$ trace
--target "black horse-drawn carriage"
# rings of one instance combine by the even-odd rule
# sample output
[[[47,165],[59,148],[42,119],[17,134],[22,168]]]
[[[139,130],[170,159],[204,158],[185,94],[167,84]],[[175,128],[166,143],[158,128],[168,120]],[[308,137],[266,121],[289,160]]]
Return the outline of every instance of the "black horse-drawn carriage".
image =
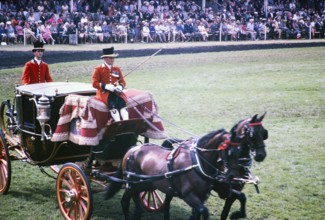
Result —
[[[246,202],[245,196],[241,191],[245,182],[256,183],[255,179],[251,180],[237,178],[227,179],[223,186],[219,185],[219,179],[225,178],[220,167],[226,166],[235,173],[235,177],[244,177],[246,171],[242,167],[243,163],[239,160],[250,161],[252,153],[255,160],[261,162],[266,156],[264,140],[267,140],[267,130],[261,125],[265,114],[260,117],[256,114],[252,117],[239,121],[228,133],[225,129],[219,129],[199,138],[193,138],[183,141],[172,150],[153,144],[149,144],[149,138],[158,139],[166,138],[161,118],[158,114],[156,105],[150,93],[131,89],[124,91],[129,100],[128,105],[130,120],[115,122],[111,119],[106,105],[94,97],[96,91],[90,84],[65,82],[55,82],[17,86],[14,101],[6,100],[0,105],[0,194],[5,194],[9,191],[11,176],[11,160],[19,160],[42,167],[49,165],[56,174],[56,194],[59,207],[65,219],[89,219],[92,213],[93,205],[92,193],[102,191],[107,187],[105,197],[110,199],[119,189],[123,183],[127,186],[122,198],[123,212],[127,220],[129,215],[129,201],[132,196],[138,208],[140,203],[144,209],[150,211],[164,211],[165,219],[169,219],[169,205],[173,195],[181,198],[194,209],[193,215],[195,219],[200,219],[201,214],[206,220],[209,215],[208,211],[203,202],[212,189],[218,192],[219,196],[227,200],[221,218],[226,219],[233,202],[237,199],[241,201],[241,210],[232,216],[238,218],[246,216],[245,206]],[[128,149],[139,142],[142,135],[144,144]],[[240,181],[240,186],[236,185],[232,186],[232,181]],[[90,182],[96,183],[99,187],[91,188]],[[221,157],[220,152],[224,152],[226,156]],[[179,141],[170,140],[171,143]]]
[[[40,166],[50,166],[53,171],[57,173],[56,182],[56,195],[60,209],[65,219],[89,219],[92,212],[92,192],[101,191],[110,183],[105,179],[97,178],[91,174],[94,169],[109,175],[114,174],[115,168],[129,147],[140,141],[140,137],[143,136],[143,142],[148,142],[149,138],[164,138],[163,124],[151,113],[157,113],[157,108],[150,93],[137,90],[129,90],[125,93],[129,99],[130,120],[117,122],[112,121],[105,105],[94,97],[96,91],[90,84],[69,82],[54,82],[17,86],[13,103],[8,100],[2,102],[0,109],[0,194],[6,194],[9,190],[11,178],[11,160],[19,160]],[[155,202],[155,197],[160,196],[155,191],[141,193],[142,202],[151,211],[158,210],[163,203],[161,197]],[[94,182],[100,186],[95,190],[91,190],[89,181]],[[75,163],[81,161],[85,167],[81,167]],[[105,164],[110,166],[105,168]]]

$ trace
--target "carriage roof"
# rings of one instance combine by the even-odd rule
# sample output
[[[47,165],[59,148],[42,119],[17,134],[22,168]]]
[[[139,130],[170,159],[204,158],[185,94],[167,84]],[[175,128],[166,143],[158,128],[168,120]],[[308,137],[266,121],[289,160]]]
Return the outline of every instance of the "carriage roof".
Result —
[[[47,83],[41,83],[25,85],[19,86],[16,88],[17,92],[23,94],[40,96],[44,94],[46,96],[52,97],[55,96],[65,96],[69,94],[87,94],[94,93],[95,95],[96,90],[90,83],[70,82],[51,82]]]

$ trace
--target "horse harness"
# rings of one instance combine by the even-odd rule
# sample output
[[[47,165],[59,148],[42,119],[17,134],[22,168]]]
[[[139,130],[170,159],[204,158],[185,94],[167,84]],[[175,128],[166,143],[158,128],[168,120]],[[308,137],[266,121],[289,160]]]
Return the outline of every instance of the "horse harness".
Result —
[[[197,147],[198,139],[194,139],[192,142],[190,149],[189,147],[192,162],[192,166],[189,167],[194,168],[195,172],[205,179],[207,180],[214,181],[221,181],[225,183],[226,179],[223,173],[221,172],[215,167],[203,158],[200,155],[198,151],[218,151],[227,149],[230,144],[237,147],[241,144],[239,143],[234,143],[232,142],[228,139],[224,141],[215,149],[206,149]],[[179,147],[173,149],[169,155],[168,153],[167,160],[167,164],[168,172],[171,174],[175,172],[173,167],[174,163],[174,159],[179,155],[181,146],[177,146]],[[175,175],[165,175],[167,179],[168,178],[170,186],[169,189],[172,195],[175,196],[181,197],[181,194],[175,185],[172,177]],[[202,165],[202,160],[208,165],[214,169],[215,169],[216,173],[212,176],[208,174],[203,170]],[[185,170],[189,172],[190,169]]]
[[[223,174],[216,168],[201,157],[198,151],[217,151],[224,150],[231,144],[238,145],[240,144],[230,142],[228,139],[220,144],[217,148],[213,149],[206,149],[197,147],[198,138],[192,141],[192,142],[189,148],[192,162],[192,165],[186,167],[178,170],[174,170],[174,162],[180,153],[180,148],[185,148],[180,145],[172,150],[166,157],[167,163],[167,168],[168,172],[160,175],[145,175],[139,174],[129,171],[132,166],[135,159],[133,153],[128,157],[127,162],[127,170],[125,171],[127,187],[132,187],[128,184],[134,184],[148,182],[156,181],[164,179],[168,179],[169,183],[169,190],[171,195],[181,197],[181,193],[180,192],[175,185],[174,180],[173,182],[173,177],[183,174],[194,169],[196,173],[203,177],[205,179],[213,181],[224,181],[226,180]],[[202,165],[202,160],[207,164],[212,167],[217,171],[213,176],[208,174],[203,170]],[[136,181],[130,179],[132,178],[138,179]]]

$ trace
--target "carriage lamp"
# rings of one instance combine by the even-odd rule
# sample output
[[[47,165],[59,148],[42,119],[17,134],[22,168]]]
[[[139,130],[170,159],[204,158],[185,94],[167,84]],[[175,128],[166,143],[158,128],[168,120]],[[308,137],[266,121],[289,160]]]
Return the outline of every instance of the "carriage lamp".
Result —
[[[39,98],[37,106],[37,119],[39,122],[41,126],[42,132],[42,136],[41,140],[43,141],[45,137],[48,138],[50,138],[46,135],[45,128],[46,124],[45,124],[50,118],[50,110],[51,112],[50,105],[50,101],[44,94]]]
[[[44,94],[40,97],[42,98],[39,98],[37,108],[37,120],[42,124],[46,123],[50,118],[50,101]]]

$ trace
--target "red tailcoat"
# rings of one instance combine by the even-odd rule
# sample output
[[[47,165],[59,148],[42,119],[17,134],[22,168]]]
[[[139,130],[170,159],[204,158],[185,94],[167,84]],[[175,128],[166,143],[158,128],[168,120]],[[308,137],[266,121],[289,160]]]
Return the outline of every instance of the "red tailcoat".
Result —
[[[97,89],[96,94],[96,98],[97,98],[102,101],[107,105],[108,105],[108,99],[109,93],[107,90],[103,90],[101,87],[100,83],[117,85],[119,84],[123,86],[124,89],[126,85],[126,83],[119,67],[117,67],[113,66],[111,71],[105,64],[99,65],[101,66],[96,67],[93,73],[92,78],[92,83],[93,87]],[[120,97],[122,97],[127,104],[127,98],[125,94],[121,92]]]
[[[22,85],[29,84],[39,83],[48,82],[53,82],[53,81],[49,72],[49,69],[48,64],[42,61],[41,60],[40,66],[33,58],[32,60],[27,62],[25,65],[22,75]]]

